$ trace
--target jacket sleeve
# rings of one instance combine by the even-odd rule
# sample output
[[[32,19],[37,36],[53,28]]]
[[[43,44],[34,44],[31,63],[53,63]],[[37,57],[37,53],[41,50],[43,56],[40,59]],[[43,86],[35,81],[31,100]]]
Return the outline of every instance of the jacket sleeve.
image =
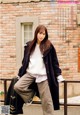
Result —
[[[25,58],[27,46],[27,43],[24,47],[24,55],[22,61],[22,65],[23,65]]]
[[[22,61],[22,66],[19,68],[18,77],[20,77],[24,74],[22,73],[25,73],[24,66],[26,57],[25,59],[25,57],[27,52],[26,52],[28,45],[27,47],[27,43],[25,47],[24,45],[24,55]]]
[[[58,60],[57,56],[56,51],[53,45],[52,44],[51,54],[53,67],[55,75],[57,78],[60,74],[61,76],[61,69],[60,69]]]

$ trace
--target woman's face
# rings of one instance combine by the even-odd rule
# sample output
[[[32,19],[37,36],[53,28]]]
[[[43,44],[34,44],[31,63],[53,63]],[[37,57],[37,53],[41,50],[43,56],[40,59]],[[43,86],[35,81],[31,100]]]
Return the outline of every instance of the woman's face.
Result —
[[[44,41],[42,40],[44,39],[46,35],[45,30],[43,31],[39,31],[37,35],[38,42]]]

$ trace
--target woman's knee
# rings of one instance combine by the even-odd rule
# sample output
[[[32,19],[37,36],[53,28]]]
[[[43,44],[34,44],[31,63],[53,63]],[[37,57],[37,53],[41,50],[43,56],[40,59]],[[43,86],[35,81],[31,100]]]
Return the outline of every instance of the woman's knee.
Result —
[[[20,86],[16,84],[14,86],[14,90],[17,91],[21,88],[18,87]]]

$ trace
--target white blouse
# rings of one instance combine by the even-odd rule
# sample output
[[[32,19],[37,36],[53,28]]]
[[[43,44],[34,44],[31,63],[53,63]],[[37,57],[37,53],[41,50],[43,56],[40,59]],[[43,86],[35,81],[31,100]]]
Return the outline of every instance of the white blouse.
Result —
[[[43,60],[43,55],[42,55],[39,47],[39,43],[38,45],[37,43],[34,51],[30,57],[29,65],[27,69],[27,72],[32,75],[32,76],[36,78],[36,82],[41,82],[47,79],[46,70]]]

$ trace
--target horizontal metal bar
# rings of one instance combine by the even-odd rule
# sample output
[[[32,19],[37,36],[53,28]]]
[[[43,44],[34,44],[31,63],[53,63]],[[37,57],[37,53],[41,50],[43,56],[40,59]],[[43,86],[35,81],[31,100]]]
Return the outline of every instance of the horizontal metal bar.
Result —
[[[80,104],[76,104],[75,102],[75,104],[71,103],[69,103],[71,104],[67,103],[67,106],[80,106]],[[61,103],[59,104],[63,106],[64,104],[65,103]]]
[[[6,80],[7,81],[11,81],[12,79],[0,78],[0,80],[5,81]]]
[[[64,81],[62,82],[73,83],[80,83],[80,81]]]
[[[68,84],[69,82],[72,83],[80,83],[79,79],[78,81],[76,80],[77,81],[72,81],[66,80],[61,83],[67,82]],[[9,80],[13,80],[11,79],[7,78],[9,79],[3,78],[0,79],[1,80],[5,81],[4,80],[8,81]]]
[[[4,102],[4,100],[0,100],[0,102]]]

